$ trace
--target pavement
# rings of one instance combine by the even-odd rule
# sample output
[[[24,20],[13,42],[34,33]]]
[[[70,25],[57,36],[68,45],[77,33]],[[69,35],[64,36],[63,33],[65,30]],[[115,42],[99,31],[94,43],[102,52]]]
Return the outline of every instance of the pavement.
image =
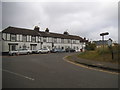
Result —
[[[70,61],[84,65],[97,68],[109,70],[113,71],[118,72],[120,73],[120,68],[118,64],[107,62],[103,62],[90,60],[79,58],[74,54],[75,55],[71,55]]]

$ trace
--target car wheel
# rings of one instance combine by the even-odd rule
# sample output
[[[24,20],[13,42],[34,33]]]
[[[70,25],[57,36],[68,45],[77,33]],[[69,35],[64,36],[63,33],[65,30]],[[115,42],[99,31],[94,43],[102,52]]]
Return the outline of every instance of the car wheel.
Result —
[[[15,56],[17,54],[13,53],[12,56]]]
[[[19,54],[20,53],[16,53],[17,57]]]
[[[31,54],[29,53],[28,51],[27,55]]]

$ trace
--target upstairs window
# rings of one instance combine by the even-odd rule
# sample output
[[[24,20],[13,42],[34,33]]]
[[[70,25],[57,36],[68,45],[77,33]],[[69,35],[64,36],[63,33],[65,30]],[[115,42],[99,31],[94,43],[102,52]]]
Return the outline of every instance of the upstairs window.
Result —
[[[61,39],[61,43],[64,43],[64,39]]]
[[[45,36],[43,39],[43,42],[47,42],[47,40]]]
[[[23,35],[23,42],[26,42],[27,40],[27,36],[25,35]]]
[[[76,42],[77,41],[73,40],[73,44],[76,44]]]
[[[11,41],[16,41],[16,35],[12,34],[11,35]]]
[[[32,36],[32,42],[35,42],[36,40],[35,36]]]
[[[71,41],[72,40],[68,39],[68,43],[71,43]]]
[[[40,42],[41,41],[41,37],[38,37],[38,41]]]
[[[57,43],[57,38],[54,38],[54,43]]]
[[[10,34],[7,34],[7,40],[10,40]]]
[[[6,33],[3,33],[2,35],[4,40],[6,40]]]

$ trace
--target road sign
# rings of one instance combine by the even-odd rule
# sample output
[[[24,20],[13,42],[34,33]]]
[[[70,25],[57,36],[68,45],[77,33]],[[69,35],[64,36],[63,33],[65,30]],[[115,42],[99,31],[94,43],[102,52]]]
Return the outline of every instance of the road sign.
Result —
[[[110,38],[108,41],[108,46],[111,46],[112,44],[112,40]]]
[[[100,36],[108,35],[110,33],[107,32],[105,33],[101,33]]]

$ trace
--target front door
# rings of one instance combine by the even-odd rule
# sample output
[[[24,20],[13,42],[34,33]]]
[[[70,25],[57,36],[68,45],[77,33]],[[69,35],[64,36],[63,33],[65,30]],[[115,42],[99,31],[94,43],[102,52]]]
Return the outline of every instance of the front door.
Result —
[[[36,45],[30,45],[31,50],[36,50],[36,46],[38,45],[34,44]]]
[[[15,51],[17,49],[17,45],[9,45],[9,51]]]

